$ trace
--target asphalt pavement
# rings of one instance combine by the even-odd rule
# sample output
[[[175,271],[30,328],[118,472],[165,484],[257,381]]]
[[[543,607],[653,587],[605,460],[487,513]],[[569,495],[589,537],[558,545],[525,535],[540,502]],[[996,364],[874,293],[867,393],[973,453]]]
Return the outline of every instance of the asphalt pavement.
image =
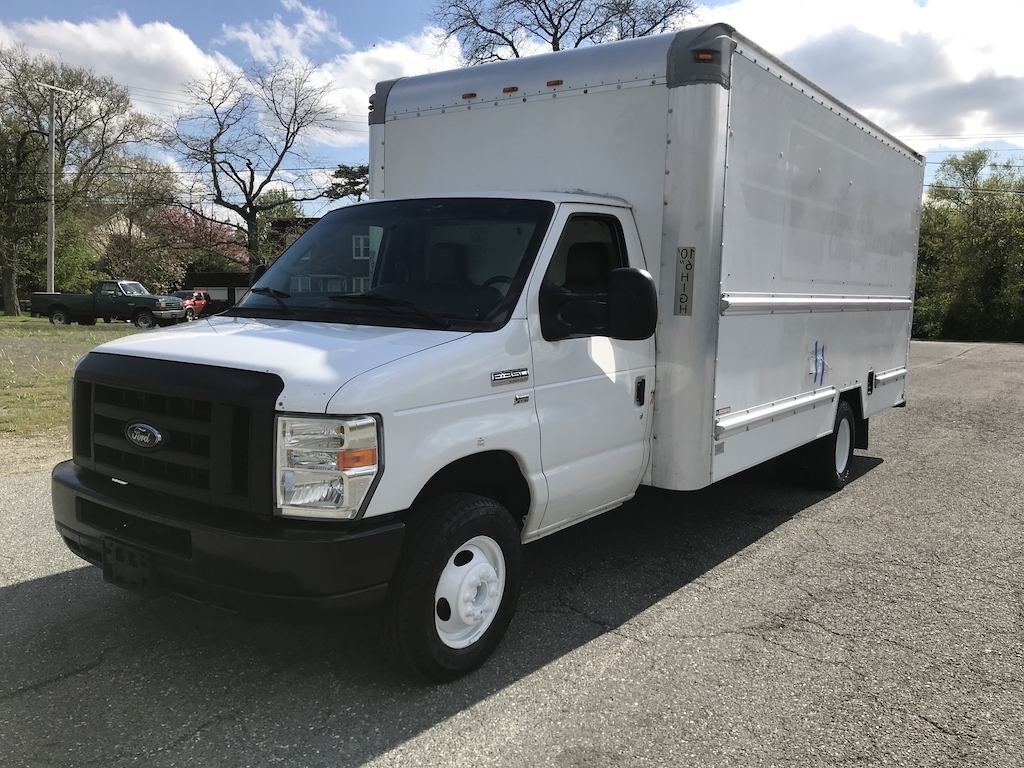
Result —
[[[147,601],[103,583],[101,572],[68,553],[52,528],[47,473],[0,476],[0,765],[7,766],[558,766],[1018,766],[1024,762],[1024,430],[1024,345],[913,343],[908,405],[872,420],[870,449],[856,453],[853,482],[836,494],[807,490],[770,464],[690,495],[644,490],[627,506],[525,547],[524,593],[508,636],[486,667],[464,679],[438,688],[411,684],[390,667],[377,639],[373,617],[297,616],[255,619],[170,599]]]

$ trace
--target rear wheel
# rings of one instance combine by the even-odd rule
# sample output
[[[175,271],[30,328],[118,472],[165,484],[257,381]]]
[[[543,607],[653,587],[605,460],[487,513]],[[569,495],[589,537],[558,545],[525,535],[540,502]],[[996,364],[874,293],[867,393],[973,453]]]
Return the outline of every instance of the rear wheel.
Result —
[[[153,314],[147,310],[142,310],[134,316],[134,323],[138,328],[145,329],[153,328],[156,324],[155,318]]]
[[[507,629],[518,601],[521,579],[521,547],[519,529],[506,509],[492,500],[469,494],[445,494],[425,502],[413,515],[406,532],[403,549],[383,606],[383,633],[386,647],[398,663],[414,676],[437,682],[451,681],[477,668],[495,649]]]
[[[71,317],[68,311],[64,307],[59,307],[52,310],[49,317],[50,323],[57,325],[69,325],[71,322]]]
[[[854,445],[856,441],[855,414],[847,401],[841,401],[837,410],[833,432],[809,445],[808,467],[811,481],[816,485],[829,490],[836,490],[845,486],[850,478]]]

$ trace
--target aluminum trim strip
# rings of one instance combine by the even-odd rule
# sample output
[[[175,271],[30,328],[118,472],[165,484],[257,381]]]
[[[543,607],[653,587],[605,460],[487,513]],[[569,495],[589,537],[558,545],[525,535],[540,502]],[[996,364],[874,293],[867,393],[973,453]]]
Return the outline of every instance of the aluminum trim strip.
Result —
[[[908,372],[906,368],[901,367],[875,375],[874,381],[876,387],[886,385],[902,379],[906,377]]]
[[[829,296],[797,295],[779,296],[768,294],[722,294],[720,302],[720,315],[749,315],[793,313],[870,311],[910,311],[914,303],[909,298],[888,296]]]
[[[833,401],[838,394],[833,386],[824,389],[795,396],[717,418],[715,425],[715,439],[720,440],[735,434],[794,415]]]

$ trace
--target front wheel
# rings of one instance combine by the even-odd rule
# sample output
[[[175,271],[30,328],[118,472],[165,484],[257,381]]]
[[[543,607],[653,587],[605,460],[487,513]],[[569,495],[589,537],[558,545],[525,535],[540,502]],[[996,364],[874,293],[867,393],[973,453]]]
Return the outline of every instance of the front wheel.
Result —
[[[195,313],[193,307],[187,307],[185,311],[185,318],[186,322],[192,322],[195,318]]]
[[[475,669],[493,652],[509,626],[518,599],[521,582],[521,547],[519,530],[508,511],[498,503],[483,497],[463,493],[445,494],[429,500],[414,512],[406,531],[405,541],[383,608],[383,634],[386,648],[398,663],[414,676],[437,682],[451,681]]]
[[[848,402],[841,401],[838,407],[832,434],[822,437],[809,445],[808,467],[811,481],[816,485],[829,490],[838,490],[845,486],[850,478],[854,445],[856,441],[855,415]]]
[[[154,327],[156,323],[154,315],[146,309],[136,314],[134,318],[134,324],[141,329],[149,329]]]

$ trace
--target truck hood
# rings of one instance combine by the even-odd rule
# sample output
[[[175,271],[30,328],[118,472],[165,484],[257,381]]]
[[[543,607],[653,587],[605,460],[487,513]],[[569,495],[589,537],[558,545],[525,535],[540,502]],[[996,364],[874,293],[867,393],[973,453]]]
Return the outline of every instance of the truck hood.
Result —
[[[401,358],[465,337],[467,333],[447,331],[229,317],[214,317],[193,323],[135,335],[101,345],[93,352],[125,355],[278,374],[285,386],[277,404],[278,410],[311,413],[324,413],[332,397],[343,385],[358,375]]]

